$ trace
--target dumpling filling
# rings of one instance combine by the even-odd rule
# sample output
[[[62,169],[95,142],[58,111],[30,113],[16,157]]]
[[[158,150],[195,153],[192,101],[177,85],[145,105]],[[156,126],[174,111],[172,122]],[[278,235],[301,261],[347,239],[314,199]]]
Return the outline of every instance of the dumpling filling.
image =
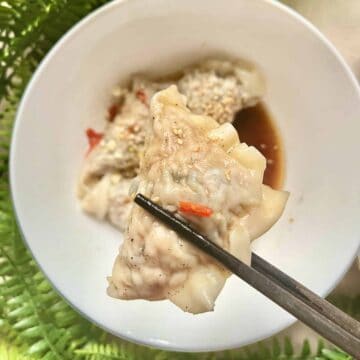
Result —
[[[177,87],[173,85],[153,95],[150,108],[151,119],[134,191],[141,193],[178,216],[188,221],[199,231],[246,263],[250,263],[250,242],[271,227],[281,215],[288,196],[286,192],[274,190],[262,184],[266,161],[262,154],[253,147],[240,142],[236,131],[230,123],[220,124],[210,117],[192,113],[186,105],[186,97],[178,92]],[[130,214],[128,227],[125,238],[115,262],[109,282],[108,293],[114,297],[124,299],[142,299],[155,300],[168,299],[185,311],[195,314],[213,310],[215,301],[229,275],[228,271],[211,258],[188,243],[138,206],[133,205]]]

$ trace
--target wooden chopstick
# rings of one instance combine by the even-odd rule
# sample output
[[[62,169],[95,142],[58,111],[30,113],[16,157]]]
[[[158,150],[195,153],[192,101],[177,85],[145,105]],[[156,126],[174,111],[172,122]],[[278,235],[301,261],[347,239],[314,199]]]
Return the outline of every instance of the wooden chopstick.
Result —
[[[294,295],[304,302],[315,309],[324,316],[360,339],[360,323],[327,301],[323,299],[312,291],[271,264],[253,252],[251,266],[255,269],[279,284],[284,287]]]
[[[136,194],[135,202],[193,244],[214,258],[235,274],[283,308],[327,339],[357,359],[360,359],[360,323],[348,317],[337,308],[335,312],[333,307],[325,300],[312,293],[311,291],[268,263],[257,255],[253,254],[254,267],[250,267],[204,236],[198,233],[183,221],[179,219],[141,194]]]

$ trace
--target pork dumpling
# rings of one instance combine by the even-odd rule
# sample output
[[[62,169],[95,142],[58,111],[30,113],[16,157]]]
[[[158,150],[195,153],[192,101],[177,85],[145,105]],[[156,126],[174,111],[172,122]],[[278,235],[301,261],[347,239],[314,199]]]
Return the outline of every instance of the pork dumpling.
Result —
[[[127,225],[130,212],[132,205],[132,199],[129,195],[130,187],[135,180],[124,178],[118,173],[107,173],[99,179],[89,177],[86,182],[80,182],[78,189],[79,197],[82,199],[80,203],[82,210],[100,220],[109,219],[112,224],[122,231],[125,231]]]
[[[243,61],[235,61],[210,59],[195,67],[192,67],[186,70],[184,75],[178,82],[180,92],[186,96],[189,109],[196,114],[206,115],[210,116],[220,124],[233,121],[236,113],[242,109],[256,105],[265,93],[265,82],[263,77],[257,68]]]
[[[287,194],[266,188],[262,184],[266,162],[262,154],[254,148],[240,143],[236,131],[230,123],[220,125],[210,117],[192,114],[186,106],[186,98],[178,92],[174,85],[155,94],[151,102],[151,113],[152,123],[146,140],[144,155],[140,164],[137,192],[141,193],[176,215],[189,221],[194,228],[249,265],[251,256],[250,241],[270,227],[279,217],[285,205]],[[131,211],[128,229],[122,246],[114,264],[112,275],[109,279],[108,293],[112,296],[123,299],[144,299],[153,300],[168,299],[185,311],[193,313],[199,313],[213,310],[215,301],[230,273],[213,259],[183,239],[137,205],[134,205]],[[201,211],[190,211],[184,204],[194,206]],[[276,198],[276,206],[272,208],[270,202]]]

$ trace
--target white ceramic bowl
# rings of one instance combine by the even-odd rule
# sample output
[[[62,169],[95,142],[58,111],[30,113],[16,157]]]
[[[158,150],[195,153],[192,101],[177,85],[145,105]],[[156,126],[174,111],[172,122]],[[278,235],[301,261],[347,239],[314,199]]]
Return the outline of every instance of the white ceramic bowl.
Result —
[[[22,100],[14,130],[10,164],[12,193],[19,222],[27,243],[37,261],[56,289],[80,312],[105,329],[126,339],[162,348],[189,351],[216,350],[240,346],[271,335],[292,323],[295,319],[237,278],[231,277],[217,301],[214,312],[195,316],[182,312],[169,302],[121,301],[106,296],[106,277],[110,273],[122,236],[108,225],[93,220],[80,211],[75,194],[75,184],[86,146],[84,129],[90,126],[101,128],[109,94],[113,85],[139,71],[161,74],[212,54],[223,53],[252,60],[260,66],[267,78],[268,89],[266,100],[280,128],[285,144],[287,163],[286,189],[292,193],[283,217],[269,232],[253,244],[257,252],[321,295],[326,295],[343,275],[354,257],[359,245],[360,221],[360,195],[358,162],[360,125],[360,96],[354,77],[336,51],[322,35],[301,17],[275,2],[259,0],[133,0],[112,2],[85,19],[60,40],[36,72]]]

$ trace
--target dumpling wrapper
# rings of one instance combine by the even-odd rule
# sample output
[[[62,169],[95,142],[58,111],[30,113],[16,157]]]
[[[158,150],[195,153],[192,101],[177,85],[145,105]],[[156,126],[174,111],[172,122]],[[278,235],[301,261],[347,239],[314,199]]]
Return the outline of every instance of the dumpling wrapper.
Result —
[[[186,98],[178,92],[174,85],[155,94],[151,102],[152,125],[145,146],[145,153],[140,165],[137,191],[150,198],[176,215],[186,219],[199,231],[249,265],[251,256],[250,241],[265,231],[280,217],[287,199],[287,193],[270,189],[262,184],[266,161],[262,154],[254,148],[240,143],[236,131],[231,124],[220,125],[211,118],[192,114],[186,106]],[[114,297],[124,299],[144,299],[153,300],[168,299],[185,311],[195,314],[213,310],[215,301],[230,274],[217,262],[184,240],[173,231],[164,226],[153,217],[135,204],[131,212],[128,230],[114,265],[112,275],[109,279],[108,294]],[[211,217],[200,217],[183,213],[178,210],[179,201],[187,201],[207,206],[213,210]]]

